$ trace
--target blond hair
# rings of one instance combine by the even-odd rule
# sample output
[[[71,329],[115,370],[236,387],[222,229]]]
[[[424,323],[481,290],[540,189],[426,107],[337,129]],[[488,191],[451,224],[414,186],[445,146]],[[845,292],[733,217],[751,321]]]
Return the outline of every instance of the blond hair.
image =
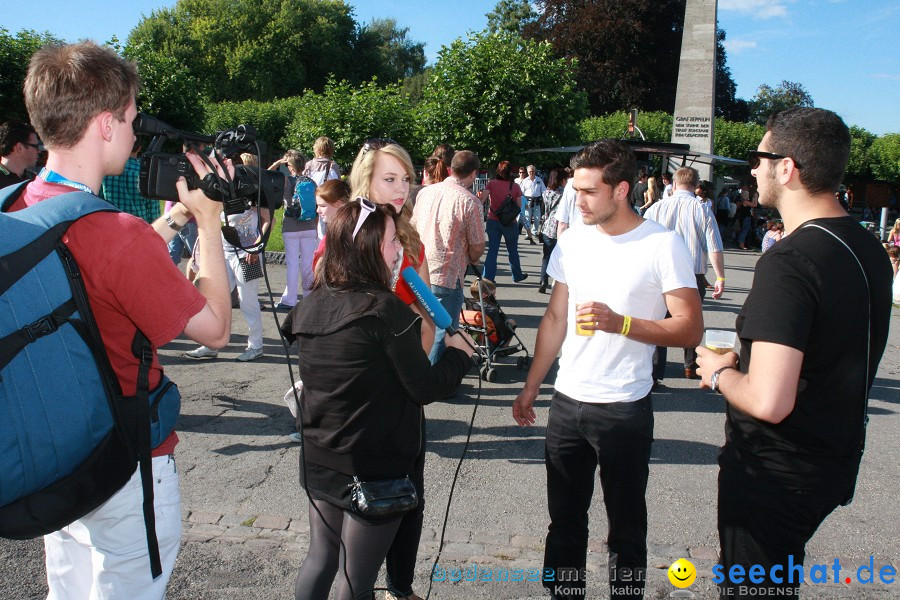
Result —
[[[253,154],[249,153],[241,153],[240,156],[242,163],[247,166],[255,167],[259,167],[259,161],[257,156]]]
[[[81,140],[90,122],[99,114],[109,111],[120,121],[125,121],[125,110],[135,99],[139,90],[140,82],[135,64],[122,58],[111,49],[91,41],[84,41],[76,44],[46,46],[32,55],[24,85],[25,102],[32,124],[45,144],[50,147],[71,148]]]
[[[334,151],[334,142],[329,138],[325,136],[321,136],[315,140],[313,147],[315,157],[332,158]]]
[[[380,152],[392,156],[402,164],[411,181],[415,180],[415,171],[410,157],[406,150],[397,144],[391,143],[379,149],[369,149],[368,144],[360,150],[353,164],[349,179],[353,199],[359,197],[370,198],[371,181],[374,173],[376,159]],[[406,258],[418,268],[422,244],[416,229],[411,223],[412,210],[411,205],[407,196],[396,223],[398,238],[403,246]]]
[[[697,170],[691,167],[680,167],[674,174],[674,182],[676,186],[689,187],[692,193],[698,185],[699,181],[699,174]]]

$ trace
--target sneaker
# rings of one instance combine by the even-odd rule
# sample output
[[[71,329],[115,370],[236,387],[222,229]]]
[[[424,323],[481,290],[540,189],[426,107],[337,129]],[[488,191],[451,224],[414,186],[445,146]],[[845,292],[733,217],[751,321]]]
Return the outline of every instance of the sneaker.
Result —
[[[263,356],[263,348],[247,348],[244,352],[237,357],[237,361],[246,362],[254,360]]]
[[[276,310],[285,311],[289,311],[293,309],[294,307],[281,302],[280,302],[275,306]]]
[[[300,432],[295,432],[288,435],[289,440],[294,443],[302,443],[302,439],[300,434],[298,433]]]
[[[195,359],[212,358],[216,358],[218,355],[218,351],[204,346],[200,346],[193,350],[184,352],[183,356]]]
[[[523,274],[520,278],[516,279],[514,279],[514,282],[517,283],[521,282],[527,279],[528,278],[528,274],[527,273],[523,273]]]

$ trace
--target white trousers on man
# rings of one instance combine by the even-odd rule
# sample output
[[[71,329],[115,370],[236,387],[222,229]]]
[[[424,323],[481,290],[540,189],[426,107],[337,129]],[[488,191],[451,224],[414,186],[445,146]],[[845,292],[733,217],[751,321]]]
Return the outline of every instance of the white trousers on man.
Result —
[[[142,507],[143,497],[140,473],[136,471],[126,485],[101,506],[65,528],[44,537],[47,577],[49,588],[48,600],[158,600],[164,598],[166,586],[175,564],[181,537],[181,508],[179,483],[174,456],[161,456],[152,459],[156,530],[163,572],[159,578],[152,579]]]
[[[311,291],[314,277],[312,265],[313,255],[319,243],[317,231],[313,229],[307,231],[283,232],[285,252],[286,276],[286,286],[282,296],[280,302],[288,306],[295,306],[297,301],[298,283],[302,283],[302,294],[305,298]]]

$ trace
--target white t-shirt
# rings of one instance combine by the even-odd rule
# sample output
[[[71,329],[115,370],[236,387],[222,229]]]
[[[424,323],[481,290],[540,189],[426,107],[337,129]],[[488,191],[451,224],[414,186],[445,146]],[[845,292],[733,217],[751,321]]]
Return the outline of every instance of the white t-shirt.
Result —
[[[571,228],[584,225],[582,216],[576,207],[576,193],[574,189],[572,179],[569,179],[563,191],[561,199],[557,209],[555,218],[559,222],[567,223],[568,227]]]
[[[662,320],[667,311],[663,294],[681,288],[697,288],[691,257],[682,238],[655,222],[646,220],[634,230],[619,236],[609,236],[589,226],[572,229],[558,239],[546,272],[558,282],[566,284],[569,295],[566,336],[562,348],[555,390],[581,402],[603,403],[636,401],[646,396],[652,387],[652,357],[655,346],[637,341],[621,335],[596,331],[592,337],[575,335],[575,304],[590,301],[604,302],[616,313],[641,319]]]

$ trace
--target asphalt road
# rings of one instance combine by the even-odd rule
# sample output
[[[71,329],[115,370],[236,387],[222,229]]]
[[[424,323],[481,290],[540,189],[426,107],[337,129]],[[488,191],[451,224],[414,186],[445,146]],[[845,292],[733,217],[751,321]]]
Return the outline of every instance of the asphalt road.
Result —
[[[297,481],[299,449],[286,438],[294,426],[281,397],[290,385],[287,364],[271,311],[265,315],[265,357],[247,364],[234,360],[246,343],[246,324],[235,309],[232,342],[215,360],[197,361],[180,356],[195,345],[180,338],[160,350],[162,363],[181,389],[184,401],[178,429],[181,442],[177,448],[185,523],[184,541],[167,596],[174,599],[291,599],[293,578],[308,544],[306,498]],[[510,406],[525,377],[515,366],[517,355],[501,360],[496,383],[481,382],[474,368],[455,398],[427,407],[426,532],[420,550],[416,589],[423,597],[442,528],[446,501],[476,403],[477,411],[468,450],[460,471],[449,514],[442,567],[538,568],[547,522],[542,444],[553,378],[549,376],[537,405],[538,421],[532,428],[519,428],[511,418]],[[691,557],[700,574],[691,591],[699,598],[714,597],[710,571],[718,547],[715,521],[716,453],[723,440],[723,400],[680,376],[681,351],[669,351],[668,377],[654,398],[656,425],[648,493],[651,566],[647,589],[648,598],[665,598],[673,591],[664,571],[677,557]],[[830,515],[808,546],[807,565],[833,562],[835,558],[854,568],[867,563],[900,565],[900,520],[896,501],[900,487],[900,446],[900,311],[893,309],[890,342],[871,396],[868,441],[854,504]],[[519,322],[519,334],[530,351],[548,296],[537,293],[540,246],[520,245],[523,266],[531,277],[523,284],[514,284],[503,263],[498,274],[498,295],[505,311]],[[37,598],[46,596],[41,543],[0,540],[0,598]],[[735,316],[751,284],[757,253],[726,251],[727,286],[724,298],[704,304],[706,327],[733,329]],[[541,585],[527,582],[445,582],[435,582],[432,598],[545,598]],[[604,540],[607,526],[598,485],[591,513],[590,598],[606,597]],[[900,598],[900,582],[883,586],[833,583],[804,587],[803,598]],[[276,303],[284,282],[284,268],[273,264],[268,268]],[[260,293],[265,308],[272,305],[266,292]]]

